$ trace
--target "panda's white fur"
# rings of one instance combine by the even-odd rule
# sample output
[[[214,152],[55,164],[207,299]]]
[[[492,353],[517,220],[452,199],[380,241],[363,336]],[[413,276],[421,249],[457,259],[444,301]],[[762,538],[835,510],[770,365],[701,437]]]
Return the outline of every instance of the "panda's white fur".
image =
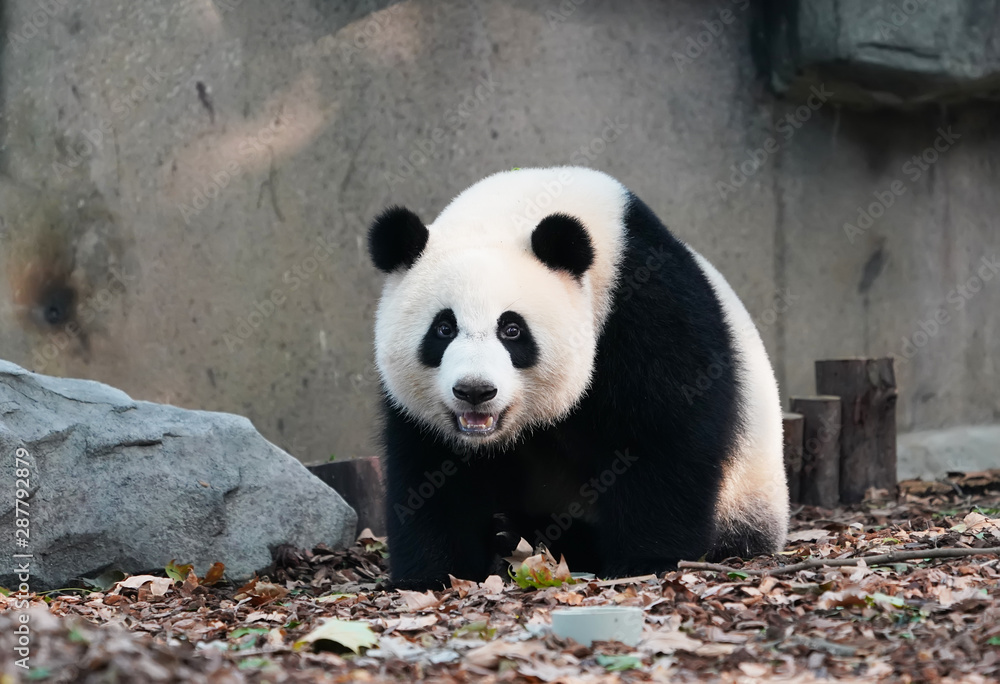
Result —
[[[719,271],[701,255],[688,247],[712,285],[721,303],[732,334],[737,355],[742,361],[738,380],[741,398],[739,409],[743,431],[738,437],[737,450],[727,464],[717,504],[719,519],[733,523],[760,524],[760,516],[782,522],[781,538],[786,536],[789,508],[783,458],[783,437],[782,416],[778,386],[761,337],[750,315],[732,288]],[[761,500],[759,492],[773,492],[774,496]],[[760,511],[764,505],[768,510]]]
[[[492,175],[459,194],[427,229],[427,240],[413,264],[389,272],[376,316],[375,337],[376,360],[389,403],[457,453],[480,452],[494,454],[539,429],[559,424],[587,394],[595,367],[595,354],[604,326],[622,286],[620,270],[628,239],[624,218],[633,196],[621,183],[602,173],[585,168],[559,167],[546,169],[521,169]],[[780,547],[787,529],[788,505],[782,454],[782,426],[777,384],[763,344],[747,310],[721,274],[703,257],[686,246],[713,289],[730,333],[737,372],[736,433],[724,465],[714,510],[718,529],[762,529]],[[593,247],[593,264],[580,276],[545,265],[532,251],[532,234],[540,220],[555,213],[576,217],[585,227]],[[456,415],[468,408],[452,394],[456,383],[469,380],[493,384],[498,392],[481,410],[503,416],[495,432],[471,435],[455,430]],[[540,355],[531,368],[516,368],[495,332],[500,313],[515,309],[527,318]],[[453,309],[458,319],[459,334],[447,347],[438,367],[428,367],[417,354],[430,320],[440,309]]]

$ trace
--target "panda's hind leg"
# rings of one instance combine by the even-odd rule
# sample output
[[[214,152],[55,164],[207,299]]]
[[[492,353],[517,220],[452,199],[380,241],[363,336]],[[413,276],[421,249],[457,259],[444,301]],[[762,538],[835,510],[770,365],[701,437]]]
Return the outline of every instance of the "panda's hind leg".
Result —
[[[722,522],[717,530],[715,541],[711,550],[705,558],[710,562],[719,562],[727,558],[737,557],[747,559],[763,554],[773,553],[777,550],[779,534],[774,525],[770,525],[744,520]]]

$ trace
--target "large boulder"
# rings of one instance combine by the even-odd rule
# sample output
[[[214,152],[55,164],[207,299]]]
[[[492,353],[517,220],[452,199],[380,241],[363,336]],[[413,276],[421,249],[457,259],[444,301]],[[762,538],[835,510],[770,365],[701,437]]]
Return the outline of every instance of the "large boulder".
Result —
[[[229,578],[240,581],[271,564],[271,549],[285,543],[305,548],[320,542],[336,548],[352,543],[356,530],[356,514],[335,491],[314,476],[299,462],[264,439],[246,418],[229,414],[190,410],[132,399],[124,393],[99,382],[37,375],[0,360],[0,548],[30,555],[30,589],[34,591],[65,586],[72,578],[93,576],[107,570],[134,572],[161,568],[172,559],[193,564],[200,575],[215,561],[224,562]],[[0,585],[12,588],[20,584],[17,560],[8,552],[0,556]],[[27,492],[19,517],[14,507],[19,487]],[[27,527],[18,526],[17,519],[28,520]]]
[[[822,84],[834,102],[862,106],[910,108],[932,103],[955,103],[973,99],[1000,99],[1000,0],[980,0],[976,2],[937,2],[922,0],[763,0],[757,3],[755,56],[776,90],[798,100],[809,95],[812,88]]]

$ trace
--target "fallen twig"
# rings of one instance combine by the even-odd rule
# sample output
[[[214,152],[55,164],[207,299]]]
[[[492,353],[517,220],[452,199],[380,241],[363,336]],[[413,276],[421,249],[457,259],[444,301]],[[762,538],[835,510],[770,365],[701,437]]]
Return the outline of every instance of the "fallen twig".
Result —
[[[658,579],[658,575],[654,574],[649,574],[645,575],[636,576],[596,581],[594,584],[599,587],[607,587],[630,583],[642,583],[644,582]]]
[[[977,548],[945,548],[892,552],[886,554],[837,559],[815,558],[799,563],[781,567],[760,569],[738,568],[719,564],[684,561],[678,562],[678,568],[683,570],[710,571],[729,573],[739,573],[756,576],[766,576],[792,573],[812,568],[827,567],[856,566],[862,560],[867,566],[881,565],[910,560],[934,558],[949,558],[979,555],[1000,555],[1000,547]]]

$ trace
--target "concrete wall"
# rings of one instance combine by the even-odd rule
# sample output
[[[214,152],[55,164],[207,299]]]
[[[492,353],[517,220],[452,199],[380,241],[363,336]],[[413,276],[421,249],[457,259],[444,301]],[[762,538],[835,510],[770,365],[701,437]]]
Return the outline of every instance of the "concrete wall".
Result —
[[[910,430],[1000,422],[1000,276],[958,293],[986,259],[1000,257],[1000,138],[996,110],[974,108],[909,115],[851,113],[814,99],[815,110],[773,100],[755,77],[750,55],[747,2],[620,1],[534,2],[409,0],[390,6],[308,0],[51,1],[44,10],[32,0],[6,0],[6,46],[0,61],[2,112],[0,182],[0,356],[41,372],[99,379],[140,398],[247,415],[269,439],[308,463],[375,453],[376,385],[371,365],[370,330],[380,279],[364,253],[366,221],[389,202],[405,203],[430,222],[456,192],[497,169],[581,161],[619,177],[726,274],[760,324],[786,395],[812,392],[812,359],[844,355],[913,354],[898,366],[900,428]],[[900,194],[872,225],[849,238],[843,226],[894,184]],[[934,144],[940,127],[957,135],[919,175],[906,164]]]

